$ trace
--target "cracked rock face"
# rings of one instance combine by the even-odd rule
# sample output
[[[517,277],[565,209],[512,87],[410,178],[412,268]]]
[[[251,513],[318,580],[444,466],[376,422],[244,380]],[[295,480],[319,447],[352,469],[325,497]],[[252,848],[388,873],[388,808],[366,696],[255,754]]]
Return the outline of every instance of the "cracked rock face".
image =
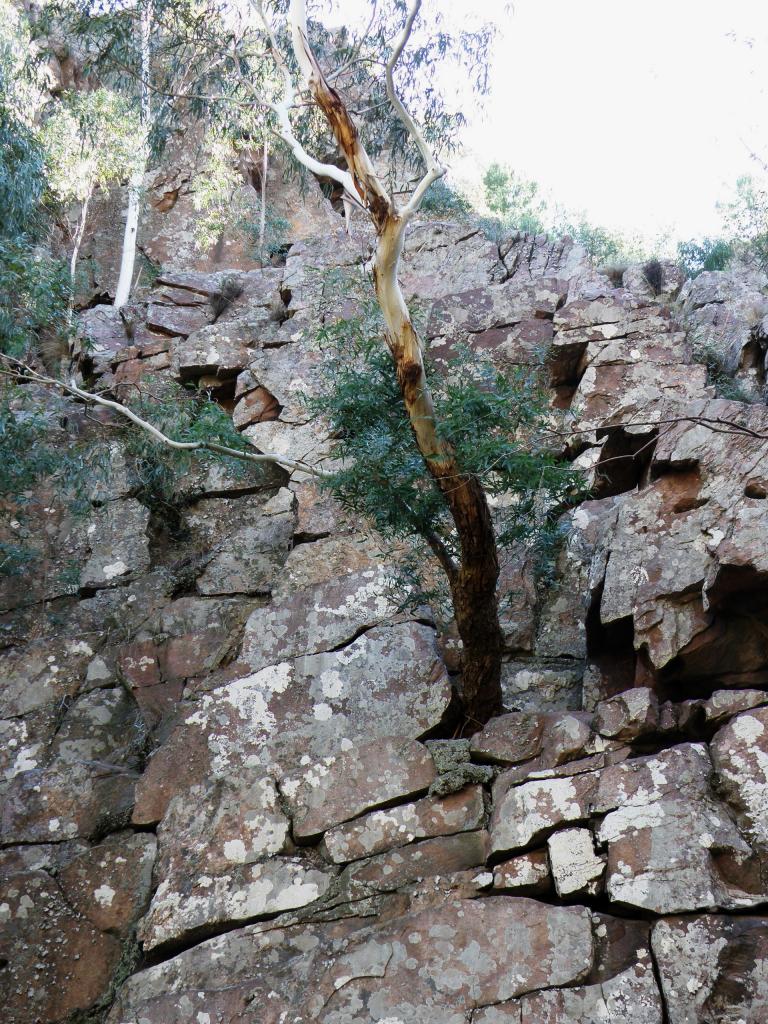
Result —
[[[98,481],[82,522],[51,508],[48,491],[37,494],[28,529],[45,543],[48,573],[0,586],[0,976],[9,1024],[71,1024],[74,1015],[121,1024],[615,1024],[760,1024],[767,1019],[768,783],[768,484],[765,406],[717,399],[696,356],[699,330],[720,346],[727,371],[756,395],[764,380],[765,280],[753,275],[703,275],[683,286],[675,267],[662,265],[657,297],[642,267],[596,269],[573,241],[517,234],[497,244],[470,227],[424,222],[409,233],[403,265],[404,290],[418,301],[432,358],[445,367],[464,343],[495,367],[545,367],[560,450],[589,476],[593,496],[564,515],[562,541],[545,584],[528,548],[510,550],[501,574],[504,714],[460,739],[452,705],[461,670],[461,643],[432,608],[405,614],[392,593],[392,557],[306,473],[194,463],[171,483],[175,520],[141,503],[128,446],[110,446],[113,472]],[[106,306],[85,311],[81,325],[96,341],[84,367],[119,394],[170,376],[213,393],[254,447],[326,467],[332,450],[325,425],[309,415],[300,396],[322,386],[316,329],[356,313],[356,300],[323,282],[358,275],[370,238],[336,233],[336,214],[314,196],[283,267],[256,268],[241,252],[226,269],[193,257],[184,226],[195,172],[177,169],[155,183],[147,252],[176,254],[125,322]],[[1,524],[0,540],[13,541],[21,527]],[[717,418],[736,425],[726,434],[709,429]]]

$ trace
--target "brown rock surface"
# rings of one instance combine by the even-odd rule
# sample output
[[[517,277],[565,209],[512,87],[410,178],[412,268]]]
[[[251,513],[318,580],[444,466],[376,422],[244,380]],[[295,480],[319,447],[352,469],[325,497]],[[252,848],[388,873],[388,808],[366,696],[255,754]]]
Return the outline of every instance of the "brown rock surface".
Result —
[[[765,976],[768,963],[768,923],[764,917],[729,917],[706,915],[701,917],[673,918],[659,922],[653,929],[652,939],[653,952],[659,966],[659,972],[670,1024],[698,1024],[703,1021],[742,1021],[746,1024],[760,1024],[768,1012],[768,983]]]
[[[374,855],[388,849],[407,845],[415,840],[473,830],[482,824],[484,813],[482,790],[479,786],[470,786],[465,789],[442,798],[426,797],[421,800],[373,812],[358,820],[338,825],[325,832],[321,847],[326,857],[333,863],[343,863]]]
[[[281,790],[290,805],[293,817],[293,832],[297,839],[311,839],[335,825],[353,818],[379,805],[418,794],[428,789],[436,774],[431,756],[423,746],[405,737],[392,736],[366,744],[349,745],[343,754],[314,762],[307,758],[307,767],[292,777],[283,780]]]

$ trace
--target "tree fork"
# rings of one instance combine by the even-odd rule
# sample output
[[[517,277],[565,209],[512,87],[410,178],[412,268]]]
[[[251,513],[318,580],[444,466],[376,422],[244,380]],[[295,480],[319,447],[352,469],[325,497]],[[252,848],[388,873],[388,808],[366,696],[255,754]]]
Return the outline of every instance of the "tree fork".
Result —
[[[439,434],[434,406],[425,373],[421,346],[400,288],[398,270],[407,225],[418,210],[428,187],[445,173],[427,145],[424,136],[396,93],[392,72],[411,34],[422,0],[411,0],[404,27],[385,68],[389,101],[421,153],[426,171],[408,203],[400,209],[378,176],[342,98],[328,82],[308,42],[305,0],[290,1],[289,18],[293,50],[305,86],[323,113],[349,168],[346,173],[331,165],[321,165],[304,150],[294,134],[288,113],[295,94],[292,79],[260,0],[251,0],[266,30],[276,64],[284,79],[283,99],[273,105],[283,137],[300,163],[341,183],[347,195],[366,209],[375,227],[374,287],[386,326],[386,337],[411,428],[426,468],[443,495],[457,531],[461,564],[454,570],[449,555],[427,538],[449,580],[458,630],[463,643],[464,709],[468,724],[481,725],[503,709],[500,683],[502,643],[496,596],[499,567],[493,525],[486,497],[479,481],[461,472],[452,445]]]

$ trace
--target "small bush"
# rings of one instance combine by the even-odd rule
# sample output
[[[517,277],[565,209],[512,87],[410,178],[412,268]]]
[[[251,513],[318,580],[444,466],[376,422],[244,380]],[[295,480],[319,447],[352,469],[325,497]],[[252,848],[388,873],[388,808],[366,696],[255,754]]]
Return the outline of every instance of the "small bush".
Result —
[[[721,238],[704,237],[677,243],[677,262],[688,278],[694,278],[704,271],[721,271],[727,269],[735,255],[733,243]]]
[[[426,215],[463,221],[472,215],[473,209],[471,204],[467,198],[440,178],[432,184],[423,199],[421,210]]]

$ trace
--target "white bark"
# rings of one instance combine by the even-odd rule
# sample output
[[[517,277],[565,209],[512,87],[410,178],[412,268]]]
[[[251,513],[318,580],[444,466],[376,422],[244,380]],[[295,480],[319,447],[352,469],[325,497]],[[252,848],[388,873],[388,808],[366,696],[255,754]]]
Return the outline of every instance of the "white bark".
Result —
[[[70,285],[68,309],[68,321],[71,326],[73,320],[75,297],[75,282],[78,259],[86,225],[89,205],[93,190],[92,186],[83,202],[73,240],[73,249],[70,260]]]
[[[266,229],[266,210],[267,188],[267,178],[269,161],[268,140],[267,132],[265,127],[263,134],[263,150],[262,161],[261,184],[259,234],[259,244],[260,256],[263,260],[264,256],[264,252]]]
[[[119,309],[129,301],[135,263],[139,219],[141,204],[141,194],[144,177],[145,163],[132,174],[129,184],[128,205],[123,242],[119,275],[114,300],[114,307]]]
[[[130,177],[128,193],[128,203],[119,275],[115,293],[114,306],[119,309],[126,304],[130,296],[135,263],[143,184],[148,161],[147,135],[151,116],[149,83],[150,65],[150,40],[152,20],[152,9],[151,2],[147,2],[142,9],[140,17],[141,75],[140,83],[141,99],[141,123],[143,136],[140,143],[136,166]]]
[[[72,380],[68,383],[39,373],[23,362],[0,352],[0,359],[14,368],[11,374],[14,378],[24,382],[32,382],[57,389],[78,398],[87,404],[101,406],[112,410],[127,419],[161,443],[175,450],[188,451],[208,451],[257,464],[274,464],[291,471],[303,472],[318,478],[331,476],[327,472],[300,460],[293,460],[277,453],[263,452],[247,452],[214,442],[202,441],[180,442],[169,437],[151,423],[139,416],[126,406],[118,402],[80,388]]]
[[[354,202],[359,205],[360,201],[351,174],[331,164],[321,162],[311,156],[304,148],[294,133],[290,119],[290,112],[295,96],[295,90],[290,71],[279,47],[273,30],[264,10],[262,0],[250,0],[268,36],[271,51],[277,67],[283,78],[283,93],[280,100],[270,105],[278,120],[278,133],[288,145],[297,161],[313,173],[321,177],[327,177],[341,185]],[[306,63],[307,57],[303,46],[301,50]]]

